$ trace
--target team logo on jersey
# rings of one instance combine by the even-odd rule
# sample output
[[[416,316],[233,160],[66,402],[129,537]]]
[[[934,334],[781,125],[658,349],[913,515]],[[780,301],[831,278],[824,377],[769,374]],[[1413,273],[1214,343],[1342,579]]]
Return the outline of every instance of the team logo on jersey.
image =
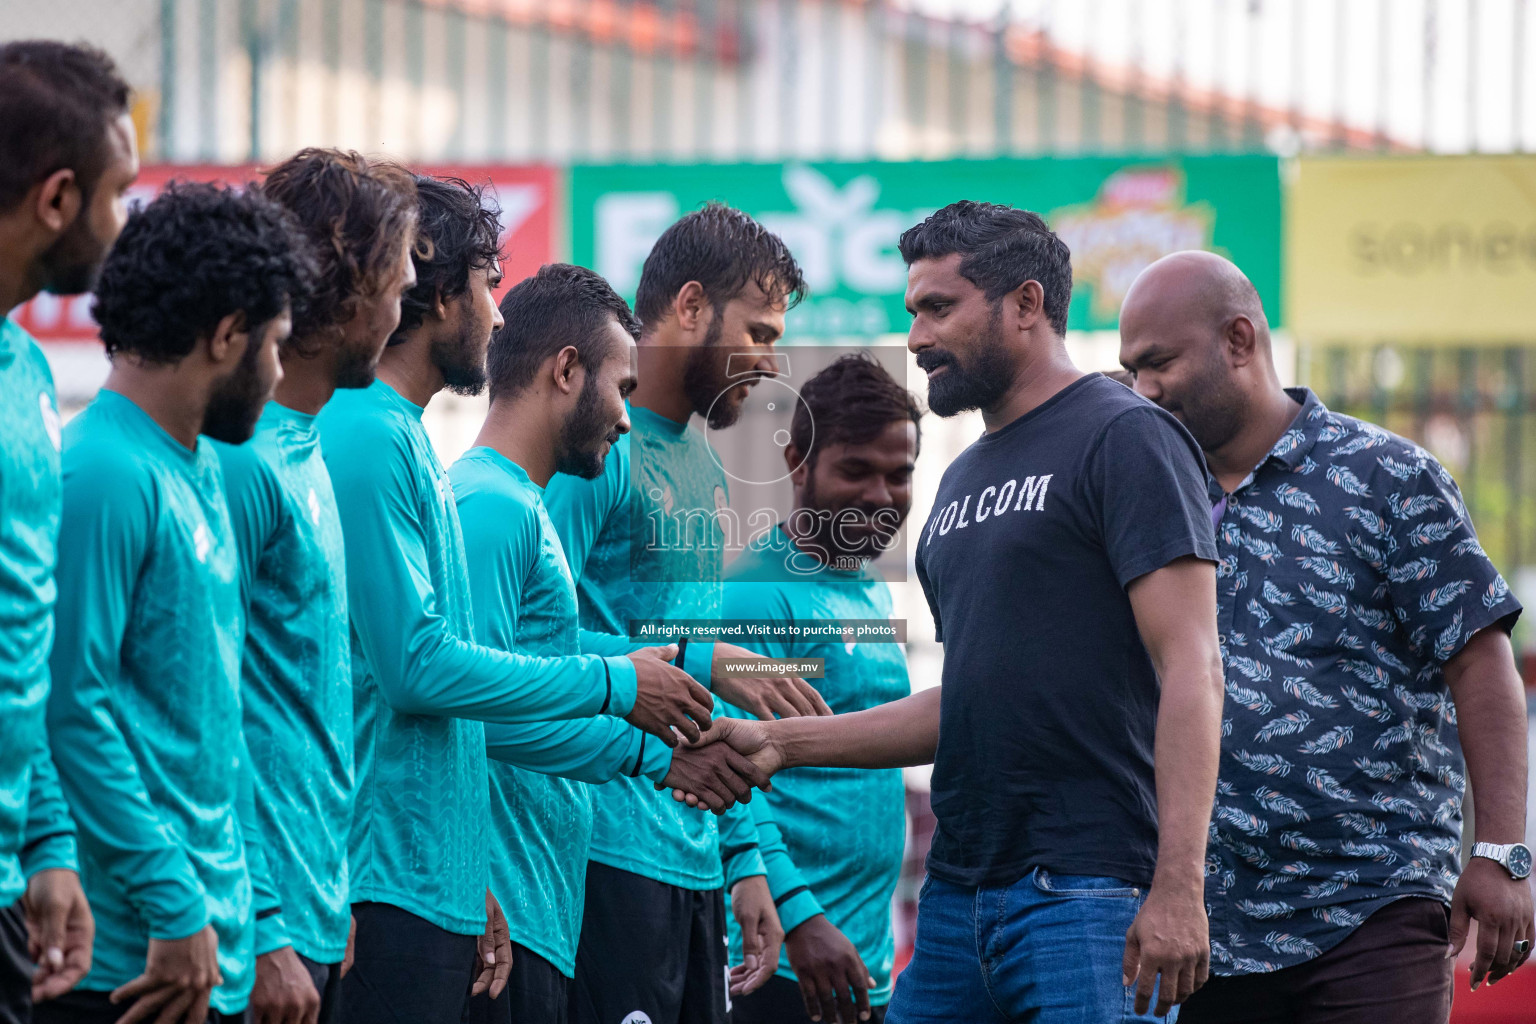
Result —
[[[307,499],[308,508],[313,525],[318,526],[320,515],[320,504],[315,490],[311,487],[308,492]]]
[[[642,1011],[637,1010],[632,1012],[623,1018],[620,1024],[653,1024],[652,1019],[648,1014]]]
[[[57,451],[61,451],[61,420],[51,396],[44,390],[38,394],[41,418],[48,437]]]
[[[194,554],[200,563],[205,563],[212,546],[212,538],[205,522],[199,522],[193,533]]]

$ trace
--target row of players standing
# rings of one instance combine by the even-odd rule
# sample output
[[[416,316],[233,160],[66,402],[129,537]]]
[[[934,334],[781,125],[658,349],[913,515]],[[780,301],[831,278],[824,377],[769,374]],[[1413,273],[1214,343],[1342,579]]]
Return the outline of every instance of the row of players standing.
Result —
[[[15,454],[37,493],[7,509],[10,531],[34,541],[30,635],[44,656],[17,726],[37,735],[16,874],[40,882],[10,913],[13,939],[55,888],[78,932],[71,938],[33,933],[38,1021],[173,1020],[517,1020],[720,1019],[726,1005],[726,886],[739,950],[731,988],[783,1001],[780,939],[815,991],[882,1003],[893,956],[888,907],[902,851],[900,776],[862,773],[841,793],[883,824],[853,847],[813,835],[797,869],[769,811],[734,803],[767,777],[727,744],[673,749],[708,726],[716,697],[763,716],[831,713],[803,679],[718,673],[717,668],[759,655],[725,644],[654,648],[628,642],[631,618],[719,619],[725,613],[719,549],[652,578],[630,560],[632,477],[709,510],[726,480],[686,421],[697,410],[728,427],[751,385],[726,379],[732,354],[766,370],[801,278],[783,243],[741,213],[715,205],[683,219],[657,243],[639,293],[652,306],[644,384],[635,375],[639,323],[603,279],[578,267],[548,266],[497,304],[499,222],[479,189],[332,151],[302,151],[248,190],[176,184],[124,223],[123,197],[137,170],[124,87],[99,53],[53,44],[10,44],[0,66],[33,106],[35,135],[15,142],[27,179],[16,209],[38,246],[7,308],[44,286],[63,293],[91,287],[112,370],[100,396],[57,437],[51,380],[37,347],[8,319],[6,344],[33,415],[17,413]],[[894,482],[904,516],[916,446],[916,402],[870,360],[850,360],[805,388],[824,450],[896,431],[874,474]],[[493,407],[474,449],[445,473],[420,423],[424,406],[444,388],[473,394],[490,384]],[[847,651],[846,710],[906,693],[905,664],[895,644]],[[889,617],[885,585],[854,572],[829,589],[844,615]],[[671,799],[660,784],[708,793],[720,820]],[[77,201],[75,232],[43,244],[53,215]],[[827,921],[836,897],[861,950]],[[79,867],[83,893],[60,881]]]
[[[1036,216],[1004,207],[958,202],[903,236],[916,352],[940,415],[979,407],[989,431],[950,468],[918,543],[918,569],[946,643],[944,688],[853,714],[764,721],[720,718],[706,736],[751,758],[751,765],[677,755],[663,778],[690,800],[722,805],[757,773],[811,764],[871,768],[934,760],[939,833],[920,906],[917,950],[892,1002],[891,1020],[1130,1019],[1169,1008],[1216,975],[1186,1006],[1188,1020],[1444,1020],[1451,1000],[1445,946],[1459,948],[1473,919],[1479,923],[1473,982],[1504,977],[1530,955],[1531,910],[1522,835],[1525,771],[1522,705],[1507,632],[1520,608],[1478,545],[1453,481],[1427,453],[1373,426],[1327,411],[1310,392],[1279,388],[1258,295],[1235,267],[1206,253],[1171,256],[1142,275],[1122,311],[1122,353],[1138,391],[1175,417],[1070,364],[1062,342],[1071,283],[1069,253]],[[429,344],[399,383],[418,409],[448,377]],[[1461,796],[1469,781],[1478,796],[1477,847],[1464,872],[1459,864]],[[626,939],[702,911],[695,900],[618,924]],[[417,491],[426,509],[448,507],[447,491],[426,480]],[[800,977],[811,1002],[839,1003],[843,995]],[[377,460],[384,437],[344,461]],[[710,330],[700,301],[693,328]]]

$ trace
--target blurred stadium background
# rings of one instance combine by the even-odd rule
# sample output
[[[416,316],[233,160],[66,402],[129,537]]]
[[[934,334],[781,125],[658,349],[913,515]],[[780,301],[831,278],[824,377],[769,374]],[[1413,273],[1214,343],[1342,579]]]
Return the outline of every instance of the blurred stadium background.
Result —
[[[956,198],[990,199],[1041,210],[1070,241],[1078,283],[1069,342],[1083,367],[1114,367],[1118,300],[1135,272],[1164,252],[1197,246],[1226,252],[1255,279],[1275,327],[1283,376],[1316,389],[1330,406],[1377,421],[1426,445],[1457,474],[1486,547],[1526,604],[1536,606],[1536,155],[1536,20],[1524,0],[50,0],[0,0],[0,39],[40,36],[87,40],[110,51],[134,83],[145,196],[175,175],[241,180],[303,145],[337,145],[494,183],[505,216],[509,282],[556,258],[593,265],[631,295],[648,244],[678,213],[713,197],[741,206],[779,229],[806,267],[815,293],[792,317],[786,344],[903,344],[902,270],[894,237],[926,212]],[[85,301],[41,297],[20,314],[49,350],[66,412],[88,402],[106,372]],[[944,464],[980,430],[976,417],[926,421],[914,523],[923,520]],[[1458,1001],[1457,1021],[1536,1020],[1536,972]],[[941,656],[916,584],[896,584],[916,686],[936,684]],[[471,442],[483,405],[443,395],[427,416],[445,462]],[[911,871],[900,900],[913,899],[929,826],[924,773],[911,773]],[[1536,629],[1516,633],[1528,682],[1536,679]]]

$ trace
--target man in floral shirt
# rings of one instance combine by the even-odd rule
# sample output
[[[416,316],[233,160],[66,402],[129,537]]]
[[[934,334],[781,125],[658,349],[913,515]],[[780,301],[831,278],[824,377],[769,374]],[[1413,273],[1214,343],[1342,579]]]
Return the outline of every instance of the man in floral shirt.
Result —
[[[1526,784],[1524,700],[1507,633],[1522,608],[1480,547],[1454,480],[1426,451],[1376,426],[1330,411],[1308,390],[1279,387],[1259,296],[1237,267],[1210,253],[1179,253],[1157,262],[1137,280],[1121,312],[1122,360],[1140,393],[1179,417],[1207,453],[1218,550],[1219,627],[1227,686],[1221,770],[1206,869],[1213,977],[1183,1008],[1181,1022],[1314,1022],[1370,1019],[1444,1024],[1451,1002],[1451,950],[1460,950],[1473,918],[1480,923],[1471,985],[1500,979],[1525,961],[1533,935],[1528,851],[1522,846]],[[1477,851],[1463,873],[1460,858],[1463,795],[1469,780],[1477,801]]]

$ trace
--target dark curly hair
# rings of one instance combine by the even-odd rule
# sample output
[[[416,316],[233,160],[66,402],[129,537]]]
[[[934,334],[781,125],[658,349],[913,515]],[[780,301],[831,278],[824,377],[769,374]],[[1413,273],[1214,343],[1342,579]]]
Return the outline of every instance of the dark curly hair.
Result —
[[[132,93],[109,56],[90,46],[45,40],[23,40],[0,45],[0,210],[11,210],[35,184],[63,168],[73,169],[82,192],[89,197],[108,161],[108,126],[128,110]]]
[[[1004,205],[972,201],[959,201],[942,208],[902,234],[898,247],[907,265],[922,259],[938,259],[957,253],[962,256],[958,272],[984,292],[988,302],[994,302],[1032,279],[1042,287],[1045,314],[1058,336],[1066,333],[1072,283],[1072,272],[1069,248],[1036,213]]]
[[[608,321],[615,320],[632,338],[639,339],[640,325],[628,306],[603,277],[589,269],[569,264],[550,264],[511,288],[499,304],[505,325],[493,335],[488,351],[487,365],[491,399],[521,390],[531,384],[542,362],[569,344],[577,349],[582,366],[593,368],[607,356],[607,342],[598,335]]]
[[[306,296],[317,270],[306,240],[289,213],[254,189],[240,191],[215,185],[174,182],[153,201],[132,214],[102,268],[93,309],[108,355],[125,351],[151,363],[174,364],[192,352],[199,338],[210,336],[224,316],[242,312],[246,329],[254,333],[291,303],[298,305]]]
[[[450,300],[468,291],[470,272],[491,267],[503,258],[500,245],[500,210],[486,186],[473,185],[460,178],[416,175],[414,180],[417,189],[418,235],[413,256],[418,284],[403,295],[400,323],[389,344],[398,344],[421,324],[436,302]]]
[[[771,299],[794,307],[808,291],[801,269],[782,240],[746,213],[715,201],[676,220],[660,237],[645,260],[636,294],[635,312],[643,324],[650,325],[663,321],[679,291],[690,281],[698,281],[716,313],[753,282]]]
[[[919,447],[921,442],[921,418],[925,413],[916,396],[902,385],[870,353],[858,352],[844,355],[811,377],[802,388],[791,420],[790,441],[814,468],[821,448],[834,444],[863,444],[874,440],[893,422],[909,421],[917,426]]]
[[[369,161],[356,152],[307,147],[269,171],[260,187],[263,194],[288,210],[308,237],[319,271],[312,291],[294,311],[293,346],[303,355],[317,355],[323,333],[334,333],[354,315],[359,302],[391,285],[406,238],[414,238],[417,219],[417,192],[413,174],[396,163]]]

